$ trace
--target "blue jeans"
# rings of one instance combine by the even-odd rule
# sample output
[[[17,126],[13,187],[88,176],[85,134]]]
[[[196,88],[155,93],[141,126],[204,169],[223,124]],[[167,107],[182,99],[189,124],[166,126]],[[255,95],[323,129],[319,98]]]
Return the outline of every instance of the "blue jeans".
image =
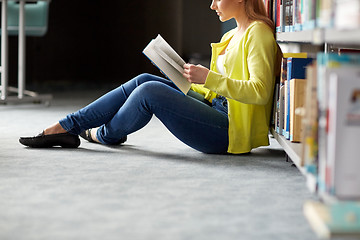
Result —
[[[207,104],[201,95],[191,91],[186,95],[180,92],[172,82],[163,78],[148,74],[141,74],[117,88],[109,92],[87,106],[74,113],[68,115],[63,119],[59,121],[62,127],[70,133],[78,135],[83,131],[90,128],[99,127],[97,133],[97,137],[100,142],[104,144],[113,144],[117,142],[122,138],[144,127],[151,119],[154,114],[167,128],[171,133],[184,143],[197,150],[206,153],[226,153],[228,146],[228,115],[216,110]]]

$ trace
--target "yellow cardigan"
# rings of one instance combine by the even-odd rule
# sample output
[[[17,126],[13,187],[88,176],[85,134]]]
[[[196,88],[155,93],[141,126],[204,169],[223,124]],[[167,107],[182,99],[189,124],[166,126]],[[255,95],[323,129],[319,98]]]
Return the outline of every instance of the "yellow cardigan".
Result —
[[[272,30],[265,23],[258,21],[254,21],[247,29],[240,40],[235,44],[226,49],[224,61],[224,76],[218,73],[216,67],[217,56],[226,48],[236,29],[231,30],[224,35],[219,43],[212,43],[212,56],[210,66],[210,71],[204,85],[192,84],[192,90],[203,94],[205,98],[211,102],[218,94],[226,97],[228,101],[229,135],[229,141],[228,152],[236,154],[249,152],[253,148],[269,145],[268,132],[273,99],[273,90],[275,81],[274,66],[276,57],[277,47]]]

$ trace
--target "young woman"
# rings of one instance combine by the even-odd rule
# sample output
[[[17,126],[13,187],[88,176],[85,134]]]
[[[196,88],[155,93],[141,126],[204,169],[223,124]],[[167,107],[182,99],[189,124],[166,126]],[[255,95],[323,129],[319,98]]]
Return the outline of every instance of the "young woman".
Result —
[[[230,153],[236,154],[249,152],[251,149],[269,144],[268,133],[273,98],[272,97],[275,80],[275,69],[279,67],[278,63],[281,56],[281,52],[274,38],[274,27],[272,22],[267,16],[262,0],[213,0],[210,8],[216,12],[222,22],[234,18],[237,24],[236,28],[226,33],[219,43],[212,44],[212,56],[210,70],[200,65],[184,64],[184,75],[192,85],[190,92],[185,96],[167,79],[147,74],[140,75],[108,93],[79,111],[68,115],[57,123],[45,129],[42,133],[35,137],[20,138],[20,143],[30,147],[50,147],[54,146],[71,147],[78,147],[80,143],[79,135],[91,142],[106,144],[121,144],[126,140],[126,136],[144,127],[150,120],[153,114],[179,139],[189,146],[201,152],[221,154]]]

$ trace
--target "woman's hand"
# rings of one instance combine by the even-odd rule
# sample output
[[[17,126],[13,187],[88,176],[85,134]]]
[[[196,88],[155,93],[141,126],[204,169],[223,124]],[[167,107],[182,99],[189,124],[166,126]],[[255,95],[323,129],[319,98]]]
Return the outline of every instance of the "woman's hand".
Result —
[[[209,69],[206,68],[201,65],[195,65],[187,63],[183,65],[184,71],[183,75],[189,82],[199,84],[204,84],[206,80],[207,76],[209,72]]]

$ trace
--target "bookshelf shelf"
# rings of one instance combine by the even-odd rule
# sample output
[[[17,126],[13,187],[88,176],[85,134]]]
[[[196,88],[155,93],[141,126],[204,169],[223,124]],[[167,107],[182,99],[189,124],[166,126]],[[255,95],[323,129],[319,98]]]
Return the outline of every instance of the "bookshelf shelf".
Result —
[[[339,189],[348,189],[355,180],[347,176],[354,176],[347,172],[345,178],[342,171],[347,165],[342,161],[336,165],[328,160],[323,159],[327,156],[321,155],[321,165],[318,159],[314,160],[316,152],[323,154],[328,150],[336,150],[338,142],[332,144],[332,148],[326,149],[328,143],[321,142],[320,146],[317,145],[319,139],[315,136],[319,123],[315,123],[319,114],[316,101],[310,101],[316,94],[311,94],[317,86],[321,89],[323,96],[325,91],[329,91],[329,87],[321,83],[328,81],[329,76],[323,75],[317,80],[317,70],[326,71],[328,75],[331,71],[340,73],[340,69],[332,69],[329,63],[322,65],[323,57],[326,53],[333,56],[359,52],[360,46],[360,25],[359,16],[360,2],[356,0],[351,0],[337,4],[333,1],[326,1],[316,0],[312,1],[298,0],[278,0],[274,1],[264,0],[268,5],[273,4],[273,9],[268,8],[268,12],[273,10],[272,17],[278,29],[284,29],[288,32],[276,32],[276,40],[287,52],[305,52],[314,59],[319,60],[313,65],[307,67],[307,87],[306,91],[309,102],[304,108],[308,113],[305,123],[311,127],[311,132],[306,132],[306,143],[293,143],[271,128],[271,133],[306,179],[306,184],[310,191],[316,195],[319,199],[315,201],[307,202],[304,207],[304,212],[310,224],[319,237],[328,238],[335,236],[354,236],[360,239],[360,201],[346,201],[336,198],[341,195]],[[280,127],[285,124],[279,120],[285,118],[284,101],[289,105],[289,100],[283,96],[293,96],[294,100],[295,91],[289,93],[288,87],[284,90],[281,85],[278,89],[277,107],[275,123]],[[347,170],[358,171],[358,166],[354,166],[348,163]],[[309,154],[308,159],[302,155],[303,145]],[[355,185],[349,195],[356,196],[355,191],[359,189]],[[341,95],[343,99],[348,99],[350,95]],[[324,133],[318,138],[328,139]],[[336,29],[341,27],[353,29],[343,30]],[[331,28],[324,28],[331,22]],[[336,172],[331,168],[340,167]],[[299,30],[300,24],[303,30],[297,31],[290,30]],[[338,110],[343,105],[336,105]],[[349,159],[357,159],[355,155]],[[331,60],[333,65],[337,60]],[[342,68],[344,72],[350,71]],[[344,79],[349,78],[345,74]],[[340,91],[338,85],[336,91]],[[345,139],[349,139],[348,133]],[[358,66],[353,68],[357,71]],[[345,182],[346,177],[350,180]],[[335,96],[331,96],[333,101]],[[336,138],[339,141],[338,134]]]
[[[360,43],[360,29],[356,30],[342,30],[326,29],[328,30],[324,30],[324,41],[328,43],[337,43],[351,45],[359,45]]]
[[[314,31],[310,30],[306,31],[294,32],[281,32],[276,34],[276,38],[278,42],[287,42],[306,43],[312,43],[314,38]]]
[[[274,129],[271,129],[271,132],[274,137],[283,148],[286,153],[306,179],[306,184],[309,190],[318,196],[322,202],[316,201],[317,205],[321,203],[323,208],[327,210],[327,216],[336,212],[337,215],[333,215],[332,219],[337,221],[329,223],[327,219],[319,218],[317,209],[309,208],[307,204],[304,208],[307,218],[314,230],[319,236],[327,238],[335,236],[341,236],[341,237],[349,235],[353,236],[360,237],[360,221],[346,222],[347,216],[350,214],[360,213],[360,202],[356,202],[348,201],[342,201],[330,194],[321,192],[318,188],[319,176],[310,172],[312,171],[307,172],[307,168],[303,166],[302,157],[302,143],[293,143],[289,141],[283,136],[276,133]],[[349,48],[359,49],[360,43],[360,28],[353,30],[345,30],[329,29],[315,28],[317,29],[294,32],[282,32],[276,34],[276,40],[280,43],[294,43],[308,45],[318,45],[326,53],[332,49],[336,50],[339,46],[345,46]],[[304,49],[312,49],[309,51],[315,51],[319,48],[309,48],[309,46],[305,46]],[[326,230],[326,235],[321,235],[321,229]],[[338,221],[340,215],[346,220]],[[314,223],[314,219],[318,219],[316,223]],[[348,204],[353,204],[352,206],[348,206]]]
[[[300,171],[303,175],[306,175],[306,173],[301,160],[301,143],[293,143],[288,140],[283,136],[282,136],[275,132],[275,131],[272,127],[271,129],[271,133],[278,142],[283,148],[286,153]]]
[[[277,40],[279,42],[309,43],[311,44],[320,45],[326,43],[335,44],[358,45],[360,44],[360,30],[346,30],[326,29],[316,28],[318,29],[295,32],[282,32],[276,34]]]

